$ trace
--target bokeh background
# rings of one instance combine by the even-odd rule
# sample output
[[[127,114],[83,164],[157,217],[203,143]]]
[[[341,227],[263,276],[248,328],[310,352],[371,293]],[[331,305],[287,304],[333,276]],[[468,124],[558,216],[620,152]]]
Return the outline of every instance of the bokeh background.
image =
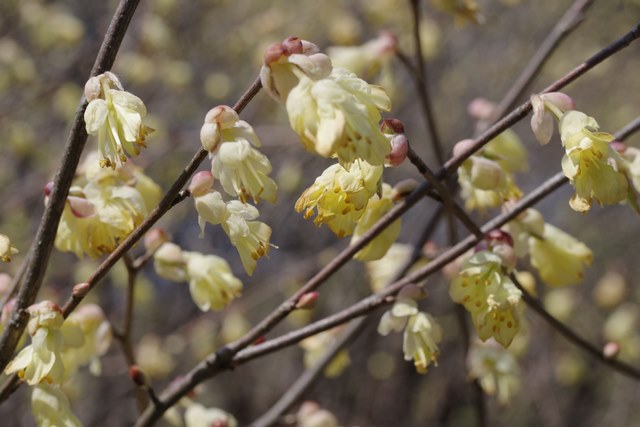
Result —
[[[134,161],[165,189],[200,146],[198,134],[205,113],[216,104],[232,105],[258,74],[264,47],[293,34],[321,46],[362,44],[385,29],[397,35],[403,52],[412,53],[410,2],[398,0],[253,1],[249,0],[142,0],[113,69],[128,90],[145,100],[149,113],[147,124],[156,129],[145,152]],[[190,298],[187,286],[163,281],[149,266],[137,285],[134,332],[139,362],[157,390],[162,390],[177,375],[185,373],[204,356],[240,334],[265,315],[349,243],[297,215],[293,207],[298,196],[330,162],[307,154],[288,125],[285,110],[261,92],[241,115],[254,126],[273,165],[280,191],[276,205],[260,205],[261,219],[271,225],[276,246],[268,260],[261,260],[253,277],[244,276],[239,259],[221,231],[209,227],[205,238],[199,240],[195,209],[188,199],[159,222],[183,248],[225,256],[245,285],[244,295],[223,312],[201,314]],[[43,187],[55,172],[75,108],[117,2],[1,0],[0,11],[0,228],[25,254],[43,211]],[[430,277],[424,307],[442,323],[445,335],[438,366],[422,377],[402,357],[401,334],[381,337],[376,334],[377,313],[349,348],[351,365],[336,378],[322,378],[305,396],[335,414],[342,426],[474,425],[472,393],[465,366],[462,338],[444,278]],[[479,96],[498,102],[571,1],[561,0],[479,0],[484,24],[455,25],[453,17],[426,0],[422,4],[423,49],[439,133],[448,151],[456,141],[473,135],[474,121],[467,115],[467,103]],[[548,221],[584,241],[594,252],[595,260],[581,286],[555,290],[538,283],[538,293],[551,311],[597,346],[613,338],[623,343],[622,359],[640,365],[640,319],[637,239],[640,234],[640,219],[626,206],[595,207],[588,215],[578,215],[567,206],[572,191],[567,185],[537,205]],[[576,350],[534,314],[527,313],[527,347],[519,353],[521,389],[506,407],[487,397],[489,426],[640,426],[639,384],[610,370]],[[203,383],[196,400],[206,405],[224,408],[245,425],[265,412],[303,371],[303,349],[296,345]],[[640,44],[634,44],[566,88],[581,110],[598,119],[602,129],[613,132],[640,115]],[[557,49],[520,101],[549,84],[630,29],[640,19],[640,2],[631,0],[596,0],[582,23]],[[130,425],[136,417],[135,401],[124,358],[115,342],[106,357],[100,379],[84,372],[65,387],[77,416],[88,426]],[[292,316],[272,333],[271,337],[329,314],[371,293],[363,264],[353,261],[333,276],[321,290],[321,303],[314,311]],[[410,76],[398,61],[393,61],[392,116],[403,120],[413,146],[432,167],[437,167]],[[542,148],[535,141],[526,120],[513,127],[529,150],[529,172],[516,178],[526,193],[560,170],[561,147],[558,140]],[[40,296],[63,302],[74,284],[85,280],[98,263],[55,251]],[[126,276],[121,265],[91,295],[116,325],[122,320]],[[0,407],[2,425],[33,426],[26,386]],[[412,243],[437,204],[423,200],[405,216],[400,242]],[[392,184],[409,177],[420,177],[408,164],[385,172],[385,181]],[[615,301],[602,303],[602,295],[613,287],[622,293]],[[19,254],[10,265],[1,265],[2,271],[13,275],[22,260]],[[444,228],[432,237],[438,246],[446,246]],[[640,146],[640,136],[629,138],[629,145]],[[474,216],[481,222],[497,212]],[[87,150],[97,145],[90,137]]]

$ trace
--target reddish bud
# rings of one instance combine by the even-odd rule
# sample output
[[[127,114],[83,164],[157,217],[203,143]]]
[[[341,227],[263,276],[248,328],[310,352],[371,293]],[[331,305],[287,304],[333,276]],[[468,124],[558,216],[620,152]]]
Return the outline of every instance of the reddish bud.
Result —
[[[296,309],[311,309],[316,307],[317,301],[319,297],[319,292],[313,291],[314,292],[309,292],[302,295],[299,299],[296,304]]]
[[[90,289],[90,284],[86,282],[84,282],[75,285],[72,290],[72,296],[74,297],[81,298],[85,296],[88,292]]]
[[[468,104],[467,109],[467,113],[473,118],[479,120],[491,120],[495,111],[496,107],[495,103],[484,98],[475,98]]]
[[[404,134],[404,127],[403,123],[399,119],[393,118],[389,118],[383,120],[380,126],[380,130],[384,133],[399,133]]]
[[[136,365],[131,365],[129,368],[129,376],[135,384],[142,387],[146,385],[146,379],[144,374],[140,368]]]
[[[268,47],[265,51],[263,57],[263,61],[265,65],[270,65],[270,64],[278,61],[282,56],[286,56],[286,50],[281,43],[275,43]]]
[[[391,150],[386,157],[387,162],[391,166],[397,166],[401,164],[406,159],[409,148],[409,144],[408,140],[404,134],[395,134],[391,139]]]
[[[258,345],[264,343],[266,340],[265,336],[260,336],[254,340],[252,344],[253,345]]]
[[[608,342],[604,346],[602,351],[603,355],[606,359],[613,359],[619,354],[620,350],[620,346],[618,343],[614,342]]]
[[[281,44],[284,50],[285,55],[290,56],[288,55],[295,54],[303,54],[303,45],[301,40],[297,37],[291,36],[284,40]]]
[[[610,141],[609,145],[612,149],[621,154],[622,154],[626,151],[627,147],[628,146],[624,143],[620,141],[615,140],[611,142]]]
[[[52,193],[54,185],[54,183],[55,182],[51,181],[47,183],[44,188],[44,195],[48,197]]]
[[[144,243],[145,249],[149,252],[154,252],[164,243],[165,243],[171,240],[167,232],[162,228],[152,228],[144,237]]]
[[[514,244],[513,237],[508,233],[499,229],[495,229],[488,232],[485,237],[486,240],[492,243],[505,243],[511,246],[515,245]]]

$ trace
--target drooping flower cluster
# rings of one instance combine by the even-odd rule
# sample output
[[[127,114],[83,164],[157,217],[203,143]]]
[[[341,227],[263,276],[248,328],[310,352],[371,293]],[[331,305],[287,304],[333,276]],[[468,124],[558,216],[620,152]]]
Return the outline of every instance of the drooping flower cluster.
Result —
[[[521,197],[521,192],[515,183],[514,173],[527,170],[526,152],[517,135],[508,129],[488,143],[484,148],[467,159],[458,170],[458,181],[461,187],[461,195],[465,202],[466,208],[470,210],[478,209],[482,211],[500,206],[507,199]],[[473,140],[464,140],[457,143],[454,149],[454,157],[464,150]]]
[[[480,338],[485,341],[491,337],[507,348],[520,329],[520,319],[522,307],[521,301],[522,293],[511,280],[508,274],[515,267],[515,255],[513,249],[513,243],[508,235],[502,232],[492,232],[476,253],[472,255],[464,262],[458,275],[451,284],[450,295],[453,301],[462,304],[471,315],[474,326]]]
[[[234,276],[228,263],[222,258],[212,255],[204,255],[200,253],[184,251],[177,245],[167,241],[154,252],[154,266],[157,273],[162,277],[177,282],[188,281],[191,295],[193,300],[201,311],[221,310],[242,293],[242,282]]]
[[[33,387],[31,398],[32,411],[39,426],[79,427],[83,425],[72,412],[68,398],[57,386],[42,383]]]
[[[363,161],[358,161],[348,170],[339,164],[335,164],[329,167],[317,178],[312,186],[305,190],[296,203],[295,208],[298,212],[304,211],[304,218],[312,217],[315,209],[316,217],[314,221],[315,225],[327,224],[332,231],[341,238],[352,234],[357,221],[363,214],[369,200],[377,191],[383,168],[382,166],[373,166]]]
[[[319,51],[318,47],[310,42],[291,37],[282,42],[270,46],[265,53],[261,76],[262,85],[272,97],[286,105],[291,126],[298,135],[306,149],[326,157],[337,157],[340,163],[348,170],[356,159],[364,160],[373,165],[382,165],[390,147],[379,128],[380,111],[388,111],[390,107],[390,99],[382,88],[370,85],[351,72],[341,68],[334,68],[329,57]]]
[[[584,269],[592,263],[593,255],[590,249],[584,244],[565,232],[550,224],[544,222],[542,215],[534,209],[528,209],[509,223],[505,228],[515,239],[515,252],[518,257],[522,257],[528,254],[532,265],[537,269],[543,281],[551,286],[565,286],[581,283],[584,277]]]
[[[7,262],[11,262],[11,256],[18,253],[18,251],[11,243],[9,237],[3,234],[0,234],[0,261]]]
[[[498,403],[505,405],[518,390],[520,385],[519,372],[519,366],[513,354],[507,349],[502,347],[492,340],[490,340],[484,343],[476,342],[472,345],[467,358],[467,364],[470,378],[477,380],[480,385],[486,394],[497,396]]]
[[[85,96],[89,102],[84,115],[86,130],[89,135],[97,135],[100,154],[101,153],[100,166],[114,168],[127,162],[127,156],[134,157],[138,155],[141,147],[146,147],[145,142],[146,136],[154,130],[142,125],[142,119],[146,114],[146,107],[140,98],[124,90],[118,78],[111,72],[106,73],[90,78],[85,85]]]
[[[78,175],[70,189],[56,236],[55,245],[58,250],[73,252],[79,257],[86,255],[95,258],[113,251],[118,244],[134,230],[157,204],[161,196],[161,189],[136,166],[129,163],[118,168],[110,169],[100,169],[94,164],[96,156],[90,155],[78,171]],[[48,196],[49,187],[44,192]]]
[[[404,330],[403,343],[404,358],[408,361],[413,360],[417,372],[423,374],[427,372],[427,368],[432,362],[436,367],[439,354],[438,344],[442,339],[442,329],[432,316],[425,312],[419,311],[416,301],[424,297],[424,292],[420,287],[413,285],[408,285],[401,290],[391,310],[384,313],[378,327],[378,332],[386,337],[391,331],[399,332]]]
[[[533,131],[541,144],[549,142],[553,129],[553,116],[559,121],[558,127],[562,144],[566,152],[562,159],[562,171],[575,188],[576,192],[569,202],[572,209],[582,213],[589,211],[594,201],[602,205],[614,204],[627,201],[638,211],[637,198],[632,185],[632,177],[627,160],[609,144],[615,140],[612,134],[598,131],[599,126],[595,119],[579,111],[574,111],[575,105],[567,95],[559,93],[552,93],[532,96],[533,115],[531,123]]]
[[[202,234],[207,222],[213,225],[220,225],[229,238],[230,242],[238,251],[244,268],[248,275],[252,275],[258,259],[268,254],[270,246],[271,228],[266,224],[256,220],[259,214],[255,207],[237,200],[225,202],[220,193],[212,189],[213,177],[205,171],[195,175],[189,188],[195,202],[195,206],[199,216],[199,222]]]
[[[277,184],[267,175],[271,172],[271,165],[267,157],[253,147],[260,147],[261,143],[251,126],[246,122],[240,119],[236,112],[230,107],[222,105],[211,109],[207,114],[200,134],[203,147],[209,152],[212,159],[212,175],[219,180],[225,192],[232,197],[237,197],[244,203],[251,198],[256,204],[262,199],[274,203],[276,199]]]

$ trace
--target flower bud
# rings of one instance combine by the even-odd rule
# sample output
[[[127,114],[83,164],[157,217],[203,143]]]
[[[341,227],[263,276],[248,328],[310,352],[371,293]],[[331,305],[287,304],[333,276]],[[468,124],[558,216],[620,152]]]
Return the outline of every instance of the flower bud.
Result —
[[[170,241],[168,233],[162,228],[154,228],[145,234],[144,239],[144,244],[145,248],[149,253],[154,252],[163,244]]]
[[[85,296],[88,292],[90,289],[90,284],[86,282],[84,282],[75,285],[72,290],[72,296],[77,298],[81,298]]]
[[[54,183],[55,182],[51,181],[47,183],[44,188],[44,193],[46,197],[50,196],[51,192],[53,191]]]
[[[284,40],[281,45],[283,49],[285,54],[288,56],[292,54],[303,54],[303,47],[302,40],[295,36],[291,36]]]
[[[479,97],[474,99],[468,104],[467,109],[467,113],[473,118],[479,120],[490,120],[492,119],[496,109],[496,104],[488,99]]]
[[[415,179],[409,178],[399,182],[393,187],[391,197],[393,201],[397,201],[405,197],[417,188],[419,184]]]
[[[570,97],[564,93],[560,92],[552,92],[548,93],[545,93],[539,96],[544,102],[552,105],[559,109],[563,112],[570,110],[575,110],[576,106],[575,101]]]
[[[596,284],[592,295],[597,305],[606,309],[611,309],[624,301],[628,297],[629,289],[625,277],[617,271],[608,271],[603,276]]]
[[[492,160],[482,157],[474,156],[470,159],[472,162],[471,171],[470,175],[473,186],[478,189],[483,190],[493,190],[502,185],[506,179],[504,172],[498,163]]]
[[[462,155],[467,153],[471,148],[473,145],[475,141],[472,139],[465,139],[456,143],[453,148],[453,156],[457,158],[457,157],[461,157]]]
[[[138,386],[142,387],[146,386],[146,379],[144,374],[138,365],[131,365],[129,368],[129,376],[134,383]]]
[[[315,308],[319,297],[319,292],[313,291],[314,292],[309,292],[302,295],[299,299],[296,304],[296,309],[310,309]]]
[[[408,140],[404,134],[395,134],[391,139],[391,151],[386,156],[387,163],[391,166],[398,166],[406,159],[409,148],[409,144]]]
[[[239,117],[236,111],[232,108],[226,105],[219,105],[208,111],[205,117],[204,123],[216,123],[222,128],[227,128],[231,126],[239,120]]]
[[[607,359],[612,359],[616,358],[619,353],[621,349],[619,344],[615,342],[609,342],[604,345],[602,352],[603,356]]]
[[[274,43],[265,49],[263,57],[263,64],[268,65],[278,61],[282,56],[287,56],[287,51],[284,46],[280,43]]]
[[[195,197],[201,196],[205,194],[210,191],[213,185],[214,181],[214,177],[210,171],[198,171],[192,178],[188,188],[189,192]]]
[[[398,299],[406,299],[406,298],[414,300],[420,300],[426,297],[426,293],[424,289],[417,285],[413,284],[409,284],[401,288],[398,294]]]
[[[486,234],[485,239],[492,244],[497,244],[504,243],[510,246],[514,246],[514,242],[512,236],[508,233],[502,230],[498,229],[493,229]]]
[[[66,199],[69,206],[73,215],[78,218],[84,218],[93,217],[95,214],[95,207],[93,203],[83,197],[70,196]]]
[[[399,119],[393,118],[389,118],[383,120],[380,126],[381,131],[386,134],[404,134],[404,127],[403,123]]]
[[[100,98],[101,93],[102,89],[99,77],[91,77],[86,83],[84,89],[84,94],[88,101],[92,101],[92,100]]]

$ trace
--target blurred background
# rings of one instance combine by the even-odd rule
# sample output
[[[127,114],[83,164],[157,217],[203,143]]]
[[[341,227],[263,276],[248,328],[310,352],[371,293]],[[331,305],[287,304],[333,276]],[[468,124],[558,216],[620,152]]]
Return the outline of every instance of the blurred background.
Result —
[[[402,52],[412,54],[410,0],[253,1],[249,0],[146,0],[140,4],[113,68],[125,87],[144,101],[149,113],[145,123],[157,130],[148,140],[149,148],[133,161],[166,190],[200,146],[199,131],[206,111],[219,104],[232,105],[257,76],[265,46],[293,35],[315,42],[320,47],[363,44],[385,30],[397,35]],[[197,216],[190,199],[177,206],[159,223],[182,248],[224,256],[244,283],[244,294],[224,311],[202,314],[191,300],[187,286],[159,279],[150,264],[138,281],[134,330],[138,361],[158,392],[217,348],[244,333],[350,243],[304,219],[293,208],[296,199],[332,161],[306,153],[289,127],[285,109],[260,92],[240,116],[253,125],[273,166],[273,176],[280,185],[277,204],[260,204],[261,220],[272,226],[275,248],[250,277],[244,275],[238,255],[220,230],[209,227],[205,239],[198,239]],[[55,172],[75,109],[117,2],[1,0],[0,11],[0,231],[11,236],[14,245],[26,254],[43,210],[43,188]],[[350,365],[334,378],[322,378],[302,399],[314,400],[334,414],[341,426],[475,425],[472,390],[466,369],[463,340],[445,279],[436,274],[426,284],[430,296],[421,305],[441,322],[445,334],[438,366],[421,376],[403,358],[401,333],[381,338],[375,331],[381,311],[373,314],[360,336],[348,346]],[[448,152],[459,139],[473,136],[474,120],[467,115],[468,103],[479,96],[499,102],[540,44],[572,2],[565,0],[478,0],[483,23],[458,23],[434,1],[422,1],[422,42],[437,127]],[[595,207],[588,215],[579,215],[567,206],[573,190],[567,185],[537,205],[547,221],[577,237],[593,250],[595,258],[582,285],[556,290],[537,284],[538,294],[549,310],[598,347],[613,339],[622,344],[621,359],[640,365],[640,286],[637,244],[640,228],[637,216],[626,206]],[[487,396],[489,426],[640,426],[639,384],[607,368],[575,349],[533,313],[527,313],[526,338],[516,352],[520,367],[520,389],[506,406]],[[264,413],[303,371],[303,348],[296,345],[223,374],[201,386],[196,401],[228,411],[244,426]],[[602,130],[613,132],[640,115],[640,44],[636,42],[565,89],[581,110],[597,119]],[[595,0],[583,23],[557,48],[519,104],[628,31],[640,18],[639,0]],[[76,415],[88,426],[131,425],[137,413],[125,359],[115,342],[103,361],[103,376],[97,378],[85,371],[65,387]],[[287,318],[268,338],[323,317],[361,299],[372,292],[362,262],[352,261],[325,283],[317,309]],[[394,101],[390,116],[402,119],[413,147],[433,168],[437,167],[411,77],[399,61],[393,60],[386,88]],[[529,150],[529,171],[516,177],[525,194],[559,171],[562,148],[557,138],[542,148],[534,139],[526,119],[513,128]],[[40,298],[64,302],[73,284],[85,281],[98,262],[54,251]],[[89,298],[101,305],[113,323],[120,324],[124,310],[125,270],[119,265]],[[25,386],[0,407],[3,425],[30,426],[34,423]],[[438,204],[425,199],[406,214],[399,242],[413,243]],[[385,181],[392,184],[418,175],[409,163],[385,171]],[[11,264],[1,264],[1,271],[14,275],[23,258],[18,254]],[[439,247],[447,246],[444,226],[432,238]],[[473,216],[482,223],[497,212]],[[640,136],[632,136],[627,143],[639,147]],[[90,136],[87,151],[98,143]]]

